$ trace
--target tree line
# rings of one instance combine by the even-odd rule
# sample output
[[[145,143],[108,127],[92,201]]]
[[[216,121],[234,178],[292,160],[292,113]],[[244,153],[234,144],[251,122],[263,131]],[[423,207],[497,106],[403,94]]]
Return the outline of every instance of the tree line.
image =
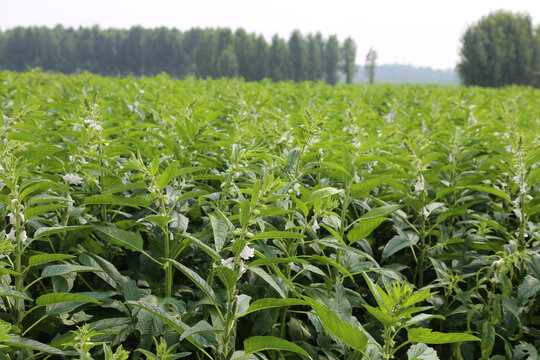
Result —
[[[463,83],[467,85],[473,85],[489,87],[498,87],[513,84],[540,87],[540,26],[534,27],[530,16],[526,14],[503,11],[498,11],[485,16],[466,30],[461,39],[460,63],[458,65],[458,71]]]
[[[40,67],[45,70],[72,73],[84,70],[105,75],[153,75],[164,71],[175,77],[195,76],[203,78],[210,77],[242,77],[250,82],[268,78],[274,80],[315,81],[322,80],[330,84],[336,84],[339,78],[338,73],[343,70],[347,82],[353,82],[355,69],[356,45],[353,39],[347,38],[341,45],[336,35],[325,38],[319,33],[305,36],[295,29],[287,40],[274,35],[270,43],[261,35],[247,32],[241,28],[234,31],[228,28],[208,29],[195,28],[184,32],[163,27],[148,29],[137,26],[127,29],[101,29],[97,26],[90,28],[67,28],[60,25],[53,28],[41,27],[17,27],[0,33],[0,69],[24,71],[29,67]]]

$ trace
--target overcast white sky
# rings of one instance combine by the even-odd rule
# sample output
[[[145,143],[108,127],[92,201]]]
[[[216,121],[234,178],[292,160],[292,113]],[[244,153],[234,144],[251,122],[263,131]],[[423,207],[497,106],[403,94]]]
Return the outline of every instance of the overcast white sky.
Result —
[[[468,26],[492,11],[500,9],[530,13],[535,25],[540,25],[540,0],[455,0],[451,1],[423,0],[268,0],[261,1],[253,0],[151,0],[0,0],[0,26],[2,30],[18,26],[43,25],[51,27],[60,24],[73,27],[98,25],[103,28],[128,28],[135,24],[150,27],[166,26],[186,30],[195,27],[243,27],[249,32],[261,33],[268,39],[276,33],[287,39],[294,28],[305,34],[320,31],[325,37],[335,33],[342,42],[349,35],[356,41],[358,49],[357,63],[362,63],[369,48],[374,47],[378,53],[378,64],[398,63],[439,68],[453,68],[458,60],[459,38]]]

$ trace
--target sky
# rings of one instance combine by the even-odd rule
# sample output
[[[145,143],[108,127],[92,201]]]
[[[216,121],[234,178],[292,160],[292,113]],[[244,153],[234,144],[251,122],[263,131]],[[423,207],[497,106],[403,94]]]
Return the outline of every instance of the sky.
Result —
[[[247,31],[264,35],[269,41],[275,33],[287,39],[295,28],[304,34],[321,32],[325,37],[336,34],[341,41],[350,36],[357,44],[357,63],[362,64],[369,49],[373,47],[378,53],[377,64],[405,64],[442,69],[454,68],[459,60],[460,37],[469,26],[491,12],[501,9],[517,12],[527,12],[531,17],[535,26],[540,25],[540,0],[455,0],[451,1],[427,0],[297,0],[149,0],[0,0],[0,29],[4,30],[18,26],[44,26],[53,27],[58,24],[68,27],[90,26],[97,25],[103,28],[128,28],[137,24],[149,28],[163,26],[186,30],[195,27],[207,28],[226,27],[234,29],[241,27]]]

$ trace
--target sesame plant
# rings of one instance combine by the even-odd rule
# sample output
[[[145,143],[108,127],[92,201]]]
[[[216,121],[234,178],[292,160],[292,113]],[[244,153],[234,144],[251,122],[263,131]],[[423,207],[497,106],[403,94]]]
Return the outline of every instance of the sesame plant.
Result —
[[[34,71],[27,73],[0,72],[0,359],[345,359],[349,360],[430,359],[537,359],[540,346],[539,136],[538,90],[517,87],[497,89],[341,85],[335,87],[312,83],[249,83],[237,80],[174,80],[165,75],[148,78],[106,78],[86,73],[68,76]]]

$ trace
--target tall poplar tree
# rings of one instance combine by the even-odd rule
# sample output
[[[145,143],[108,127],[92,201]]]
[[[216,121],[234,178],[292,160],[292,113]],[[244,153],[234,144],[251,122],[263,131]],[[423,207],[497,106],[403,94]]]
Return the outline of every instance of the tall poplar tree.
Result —
[[[354,77],[356,70],[356,66],[355,62],[356,56],[356,50],[357,52],[356,44],[353,39],[349,37],[344,42],[342,51],[343,57],[343,68],[346,78],[346,82],[350,84],[353,82]]]
[[[325,80],[328,84],[335,85],[339,81],[338,74],[341,53],[339,43],[337,38],[335,35],[331,35],[327,41],[324,49],[325,69]]]

